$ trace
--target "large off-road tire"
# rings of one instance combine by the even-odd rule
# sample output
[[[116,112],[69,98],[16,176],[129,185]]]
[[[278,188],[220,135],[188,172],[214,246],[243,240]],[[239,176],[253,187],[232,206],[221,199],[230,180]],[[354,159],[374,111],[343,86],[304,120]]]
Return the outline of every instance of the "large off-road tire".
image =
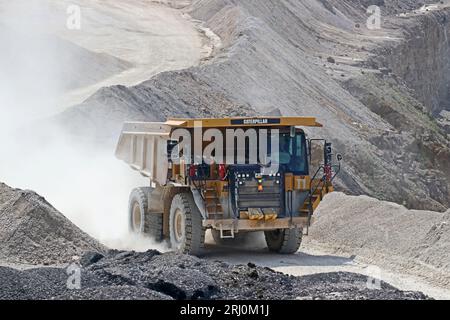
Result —
[[[130,195],[129,204],[129,228],[132,233],[147,235],[158,241],[162,241],[163,237],[163,215],[162,214],[148,212],[149,204],[149,195],[153,190],[153,188],[147,187],[135,188]]]
[[[292,254],[296,253],[299,249],[301,244],[303,232],[302,228],[296,228],[292,229],[280,229],[272,231],[265,231],[265,237],[269,250],[279,253],[284,254]]]
[[[147,213],[146,217],[145,218],[145,234],[149,236],[153,239],[158,242],[162,242],[164,238],[163,235],[163,214],[161,213]]]
[[[222,246],[234,245],[238,244],[241,241],[245,241],[245,239],[248,234],[243,232],[237,233],[236,233],[234,238],[226,238],[224,239],[220,237],[220,232],[219,230],[211,229],[211,233],[214,240],[217,245],[224,245]]]
[[[170,210],[169,223],[171,248],[176,251],[192,255],[198,255],[202,254],[204,248],[205,230],[202,225],[202,217],[191,193],[189,191],[184,193],[180,193],[174,196]]]

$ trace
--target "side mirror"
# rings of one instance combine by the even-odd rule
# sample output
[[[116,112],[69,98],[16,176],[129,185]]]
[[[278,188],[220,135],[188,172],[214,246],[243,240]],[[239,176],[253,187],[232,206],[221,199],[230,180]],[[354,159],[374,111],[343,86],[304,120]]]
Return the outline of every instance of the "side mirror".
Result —
[[[325,164],[331,164],[332,160],[332,144],[327,142],[325,142],[324,151],[324,158]]]
[[[341,162],[343,160],[343,156],[341,154],[337,154],[337,158],[338,162]]]

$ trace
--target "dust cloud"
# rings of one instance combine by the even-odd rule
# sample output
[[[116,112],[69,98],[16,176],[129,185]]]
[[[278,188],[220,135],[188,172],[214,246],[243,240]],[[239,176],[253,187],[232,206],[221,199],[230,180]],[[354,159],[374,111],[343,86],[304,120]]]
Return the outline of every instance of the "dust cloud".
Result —
[[[113,144],[96,144],[65,135],[63,128],[55,125],[45,119],[50,115],[63,111],[58,104],[59,98],[67,92],[66,84],[74,80],[69,78],[65,57],[72,46],[67,47],[53,32],[54,23],[66,23],[66,11],[56,11],[40,1],[0,1],[0,40],[2,44],[0,57],[0,180],[14,187],[33,190],[43,196],[74,223],[110,248],[144,250],[151,248],[166,249],[161,246],[156,246],[150,239],[129,236],[127,214],[128,196],[132,188],[149,183],[115,158]]]

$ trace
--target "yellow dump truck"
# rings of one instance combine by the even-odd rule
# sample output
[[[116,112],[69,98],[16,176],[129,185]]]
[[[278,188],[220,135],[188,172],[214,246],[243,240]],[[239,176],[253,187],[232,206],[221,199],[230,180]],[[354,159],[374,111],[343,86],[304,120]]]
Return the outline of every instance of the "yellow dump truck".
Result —
[[[205,232],[210,228],[216,243],[226,242],[251,232],[264,231],[269,250],[287,254],[298,252],[304,231],[313,221],[315,210],[325,195],[333,190],[332,182],[340,169],[340,155],[334,165],[331,144],[322,139],[308,139],[304,131],[304,127],[323,127],[312,117],[258,117],[253,118],[194,119],[170,119],[163,123],[125,123],[117,147],[116,156],[149,179],[149,186],[134,189],[130,195],[129,210],[129,225],[133,232],[146,234],[159,241],[168,240],[174,250],[195,255],[201,254],[204,247]],[[312,167],[312,151],[317,149],[320,145],[321,158],[316,167]]]

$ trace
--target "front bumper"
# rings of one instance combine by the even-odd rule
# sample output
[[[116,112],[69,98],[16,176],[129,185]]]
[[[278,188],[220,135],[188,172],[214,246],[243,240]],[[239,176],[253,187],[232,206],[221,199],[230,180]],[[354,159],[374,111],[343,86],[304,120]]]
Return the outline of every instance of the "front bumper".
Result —
[[[280,229],[285,229],[302,228],[308,226],[309,221],[308,217],[296,217],[292,218],[284,218],[268,221],[252,220],[244,219],[232,220],[234,219],[211,220],[211,219],[203,221],[203,227],[212,229],[230,231],[230,230],[239,231],[264,231]],[[313,223],[314,218],[312,216],[311,223]]]

